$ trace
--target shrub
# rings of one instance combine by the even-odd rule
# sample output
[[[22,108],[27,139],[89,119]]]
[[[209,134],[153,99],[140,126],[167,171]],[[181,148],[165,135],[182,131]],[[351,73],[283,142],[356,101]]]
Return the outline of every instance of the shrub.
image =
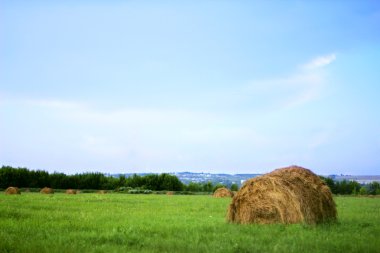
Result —
[[[365,187],[361,187],[359,191],[359,194],[362,195],[366,195],[367,193],[367,189]]]

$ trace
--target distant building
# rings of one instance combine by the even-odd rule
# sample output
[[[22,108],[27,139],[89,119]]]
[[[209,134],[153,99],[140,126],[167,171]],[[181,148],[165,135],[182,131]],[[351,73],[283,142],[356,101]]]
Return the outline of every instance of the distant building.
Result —
[[[341,181],[345,180],[350,181],[355,181],[361,184],[368,184],[372,182],[379,182],[380,184],[380,175],[359,175],[355,176],[351,175],[331,175],[329,177],[336,181]]]

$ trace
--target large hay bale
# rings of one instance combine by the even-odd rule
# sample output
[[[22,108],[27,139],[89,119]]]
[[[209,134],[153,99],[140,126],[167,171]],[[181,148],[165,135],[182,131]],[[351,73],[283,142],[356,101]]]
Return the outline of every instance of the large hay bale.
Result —
[[[5,190],[5,194],[11,195],[16,194],[21,194],[21,193],[18,187],[9,187]]]
[[[66,192],[66,194],[75,194],[78,192],[75,190],[71,189],[67,189]]]
[[[224,187],[220,188],[219,188],[214,192],[213,197],[219,198],[226,197],[233,197],[233,192],[228,189]]]
[[[40,192],[40,193],[45,194],[54,194],[54,190],[53,189],[48,187],[45,187],[41,189]]]
[[[230,222],[246,224],[251,223],[267,224],[272,223],[283,223],[287,224],[294,223],[302,223],[313,224],[336,220],[337,215],[336,208],[330,189],[319,177],[309,170],[298,166],[289,167],[278,169],[268,174],[253,178],[247,181],[234,197],[228,211],[227,218]]]

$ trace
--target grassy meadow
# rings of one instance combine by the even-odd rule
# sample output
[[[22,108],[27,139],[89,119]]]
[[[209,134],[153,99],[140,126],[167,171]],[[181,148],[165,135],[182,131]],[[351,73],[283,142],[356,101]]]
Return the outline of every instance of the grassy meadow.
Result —
[[[226,209],[232,199],[216,199],[209,196],[158,195],[100,194],[89,194],[67,195],[60,192],[50,196],[37,193],[23,193],[19,195],[6,195],[1,191],[0,196],[0,252],[171,252],[336,252],[380,252],[380,198],[336,197],[339,219],[339,223],[313,226],[301,225],[244,225],[228,224],[225,219]]]

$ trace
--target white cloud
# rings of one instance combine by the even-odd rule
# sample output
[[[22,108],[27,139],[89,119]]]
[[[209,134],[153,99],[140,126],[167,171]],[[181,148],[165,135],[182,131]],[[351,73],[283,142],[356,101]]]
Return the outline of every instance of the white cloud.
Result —
[[[331,63],[336,60],[336,55],[337,54],[333,53],[332,54],[321,56],[315,58],[309,62],[301,66],[305,69],[310,70],[318,68],[323,67],[330,64]]]

